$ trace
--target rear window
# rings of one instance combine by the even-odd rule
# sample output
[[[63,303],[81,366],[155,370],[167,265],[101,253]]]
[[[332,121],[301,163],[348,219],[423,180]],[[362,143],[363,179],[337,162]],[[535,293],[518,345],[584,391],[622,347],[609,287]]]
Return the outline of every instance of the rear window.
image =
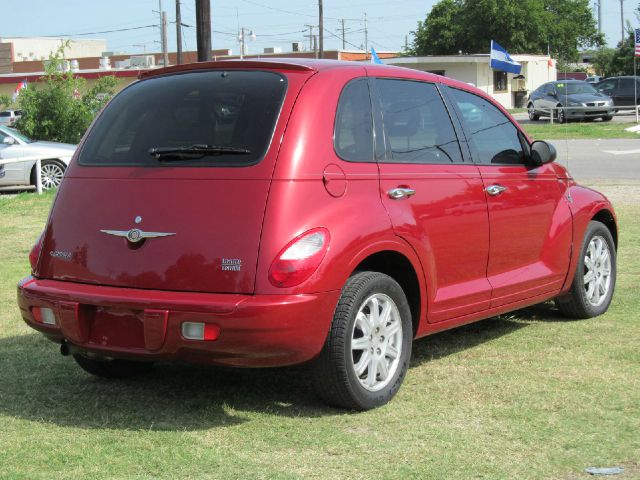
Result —
[[[287,85],[285,77],[277,73],[260,71],[215,71],[185,73],[153,78],[134,84],[117,95],[107,106],[89,135],[79,156],[79,163],[83,165],[108,166],[224,166],[238,167],[256,164],[262,159],[268,148],[285,94]],[[179,154],[156,156],[152,151],[176,151]]]
[[[11,116],[11,112],[5,111],[1,112],[0,113],[0,117],[9,117]]]

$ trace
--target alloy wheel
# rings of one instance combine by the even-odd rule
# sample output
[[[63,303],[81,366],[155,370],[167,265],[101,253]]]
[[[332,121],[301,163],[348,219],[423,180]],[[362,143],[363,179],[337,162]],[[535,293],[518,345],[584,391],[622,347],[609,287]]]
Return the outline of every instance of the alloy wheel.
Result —
[[[584,276],[583,274],[584,287],[587,300],[592,306],[600,306],[605,300],[611,286],[611,254],[608,244],[602,236],[594,236],[589,243],[584,259]]]
[[[356,316],[351,337],[351,344],[352,366],[356,376],[363,387],[370,391],[378,391],[386,387],[394,376],[401,358],[403,333],[400,314],[396,305],[390,297],[381,293],[376,293],[367,298],[360,307]]]
[[[47,162],[42,165],[41,170],[41,180],[43,189],[47,190],[53,188],[59,187],[61,183],[64,173],[64,168],[57,163],[51,162]]]

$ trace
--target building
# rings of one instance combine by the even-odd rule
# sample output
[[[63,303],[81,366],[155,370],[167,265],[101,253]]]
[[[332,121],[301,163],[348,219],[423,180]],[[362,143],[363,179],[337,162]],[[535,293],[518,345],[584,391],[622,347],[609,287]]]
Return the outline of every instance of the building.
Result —
[[[11,44],[12,56],[12,62],[18,62],[40,60],[44,60],[48,59],[50,54],[54,53],[63,45],[68,42],[65,48],[65,56],[69,58],[73,58],[94,57],[101,56],[107,47],[107,41],[104,39],[72,39],[45,37],[1,37],[0,44]]]
[[[521,75],[516,76],[512,74],[491,69],[489,65],[489,54],[429,56],[417,57],[401,57],[383,60],[385,64],[400,66],[434,73],[472,84],[490,95],[506,108],[524,107],[523,102],[530,93],[543,83],[557,79],[556,63],[549,56],[539,55],[510,55],[513,59],[522,65]]]

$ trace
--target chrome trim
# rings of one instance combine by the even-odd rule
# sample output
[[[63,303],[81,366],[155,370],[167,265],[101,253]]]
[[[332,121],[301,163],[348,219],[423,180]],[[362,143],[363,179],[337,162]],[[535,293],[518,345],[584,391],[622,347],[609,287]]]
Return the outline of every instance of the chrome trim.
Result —
[[[111,235],[125,238],[132,243],[136,243],[143,240],[147,238],[152,238],[172,236],[176,233],[158,232],[146,232],[135,228],[127,231],[115,230],[100,230],[100,232]]]
[[[489,186],[485,189],[487,193],[491,196],[495,196],[499,195],[506,190],[508,188],[501,185],[495,184],[490,186]]]
[[[409,197],[415,195],[416,191],[414,189],[408,188],[396,188],[388,191],[387,193],[390,198],[395,200]]]

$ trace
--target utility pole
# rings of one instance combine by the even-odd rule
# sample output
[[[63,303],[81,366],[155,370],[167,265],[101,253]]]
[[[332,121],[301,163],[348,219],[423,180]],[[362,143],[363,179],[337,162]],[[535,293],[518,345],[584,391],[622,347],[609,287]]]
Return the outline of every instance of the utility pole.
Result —
[[[163,23],[162,10],[163,12],[162,0],[158,0],[159,7],[158,8],[159,20],[159,24],[160,42],[161,50],[164,54],[163,31]]]
[[[210,0],[195,0],[196,6],[196,33],[197,39],[198,61],[211,61],[211,27],[210,4]]]
[[[318,48],[317,43],[318,37],[319,36],[315,35],[313,37],[313,50],[315,54],[315,57],[317,60],[318,56]]]
[[[625,39],[624,19],[624,0],[620,0],[620,4],[621,26],[621,42],[624,43]]]
[[[345,50],[345,20],[343,19],[341,19],[341,23],[342,39],[342,50]]]
[[[176,39],[177,45],[176,64],[182,64],[182,34],[181,11],[181,7],[180,0],[176,0]]]
[[[408,51],[408,35],[405,35],[404,43],[404,47],[405,51]]]
[[[602,17],[602,0],[598,0],[597,4],[598,14],[598,32],[601,33],[603,32]]]
[[[313,34],[313,30],[315,26],[306,24],[306,25],[304,26],[309,28],[309,35],[304,35],[309,37],[309,49],[310,51],[314,51],[313,42],[314,35]]]
[[[368,37],[367,20],[367,16],[365,12],[364,15],[364,27],[365,47],[365,59],[369,59]]]
[[[323,22],[323,0],[318,0],[319,18],[319,58],[322,59],[323,57]]]
[[[166,12],[162,11],[162,33],[163,59],[163,63],[165,67],[169,65],[168,51],[167,30],[167,21]]]

